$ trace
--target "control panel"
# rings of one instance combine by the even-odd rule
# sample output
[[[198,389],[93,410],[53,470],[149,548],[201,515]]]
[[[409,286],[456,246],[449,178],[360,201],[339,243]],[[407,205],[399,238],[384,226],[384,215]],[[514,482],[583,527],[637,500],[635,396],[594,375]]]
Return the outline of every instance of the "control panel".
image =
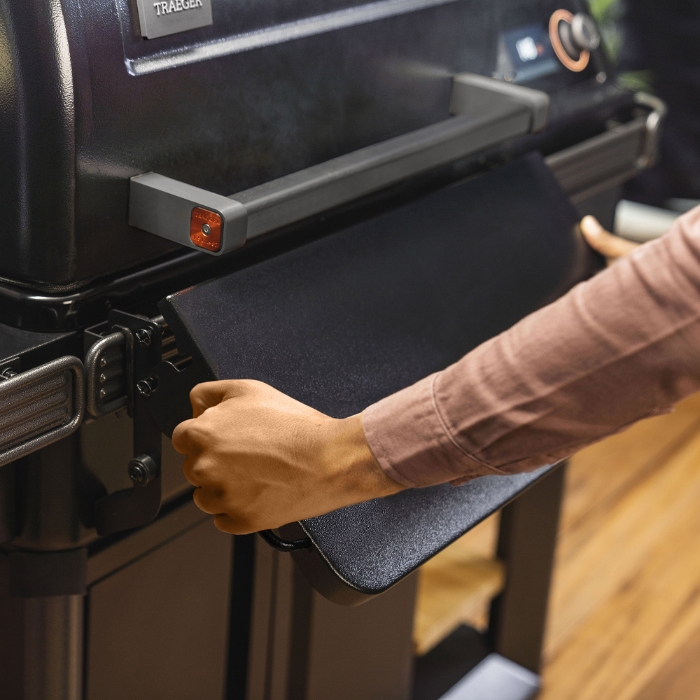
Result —
[[[585,73],[587,68],[591,67],[593,53],[600,47],[601,36],[593,18],[585,13],[574,13],[564,9],[556,9],[548,20],[529,23],[506,29],[500,35],[497,64],[494,77],[514,83],[532,83],[553,76],[561,76],[557,82],[571,83],[574,74]]]

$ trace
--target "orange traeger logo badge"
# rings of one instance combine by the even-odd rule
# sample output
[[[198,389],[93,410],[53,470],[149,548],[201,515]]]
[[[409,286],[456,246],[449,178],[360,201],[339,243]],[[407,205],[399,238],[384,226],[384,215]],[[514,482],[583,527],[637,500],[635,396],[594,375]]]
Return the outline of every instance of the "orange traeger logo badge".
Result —
[[[218,252],[222,246],[222,235],[223,223],[221,215],[215,212],[199,207],[192,209],[190,228],[190,239],[195,246],[212,252]]]

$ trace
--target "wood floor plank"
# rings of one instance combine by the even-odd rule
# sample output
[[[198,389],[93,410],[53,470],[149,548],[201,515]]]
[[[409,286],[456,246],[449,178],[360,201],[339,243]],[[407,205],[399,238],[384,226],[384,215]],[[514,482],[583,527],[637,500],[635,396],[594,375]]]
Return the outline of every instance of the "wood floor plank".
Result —
[[[700,627],[697,627],[689,638],[639,693],[635,696],[634,700],[700,700]]]
[[[419,602],[417,607],[414,625],[414,647],[416,654],[421,655],[429,651],[462,624],[468,624],[477,629],[484,629],[487,625],[486,613],[492,599],[502,590],[504,579],[504,568],[501,563],[491,558],[473,558],[446,562],[442,568],[435,567],[421,573],[418,591]]]
[[[700,623],[700,441],[699,434],[684,445],[658,469],[633,488],[607,513],[600,517],[598,539],[589,543],[559,571],[553,604],[551,634],[575,627],[575,633],[562,642],[549,641],[550,656],[544,673],[545,687],[541,700],[632,700],[687,641]]]
[[[672,413],[642,421],[621,433],[583,450],[572,458],[567,475],[566,497],[562,514],[561,530],[570,538],[578,539],[575,530],[580,527],[588,535],[596,533],[595,518],[597,514],[604,513],[631,488],[653,471],[671,455],[677,447],[693,437],[700,429],[700,394],[683,401]],[[575,546],[575,540],[570,546]]]
[[[502,589],[504,578],[503,565],[494,559],[498,529],[498,515],[483,522],[421,567],[419,580],[416,612],[414,620],[414,649],[418,655],[425,654],[461,624],[467,624],[477,629],[484,629],[487,625],[487,615],[490,602]]]
[[[552,657],[585,622],[603,599],[617,591],[633,573],[651,548],[660,541],[660,523],[667,517],[666,506],[671,508],[676,495],[672,490],[663,502],[655,498],[656,483],[677,454],[700,434],[700,396],[687,400],[672,414],[644,421],[625,432],[587,449],[573,458],[570,467],[557,552],[546,643],[546,658]]]

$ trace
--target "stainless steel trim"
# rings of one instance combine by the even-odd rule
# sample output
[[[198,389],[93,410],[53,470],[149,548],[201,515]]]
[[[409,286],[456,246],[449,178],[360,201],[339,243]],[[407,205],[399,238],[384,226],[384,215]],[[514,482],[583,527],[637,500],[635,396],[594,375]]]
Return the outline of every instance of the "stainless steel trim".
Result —
[[[24,656],[25,700],[83,700],[84,621],[84,597],[76,595],[24,599]]]
[[[653,96],[639,92],[635,97],[636,103],[651,111],[622,124],[615,124],[603,133],[547,157],[546,161],[564,190],[575,204],[579,203],[630,180],[642,170],[653,165],[657,157],[659,129],[667,110],[664,102]]]
[[[141,175],[131,179],[129,223],[133,226],[200,251],[190,240],[190,217],[193,208],[200,206],[218,211],[226,221],[222,247],[218,252],[202,251],[214,255],[220,255],[241,246],[245,241],[359,198],[431,169],[480,152],[545,127],[550,97],[545,93],[478,75],[462,74],[454,77],[450,109],[456,116],[435,124],[356,151],[225,198],[156,174]],[[229,210],[224,202],[236,206]]]
[[[98,418],[126,406],[128,401],[126,395],[102,405],[98,400],[100,391],[99,378],[102,373],[102,369],[99,365],[102,358],[107,356],[108,351],[118,348],[122,345],[126,346],[126,339],[123,333],[118,331],[109,335],[94,343],[89,349],[85,357],[86,393],[86,411],[92,418]],[[126,362],[126,347],[124,359]]]
[[[85,405],[83,364],[77,357],[65,356],[17,375],[0,383],[0,411],[21,392],[41,382],[58,376],[66,371],[71,371],[73,378],[72,394],[73,402],[73,409],[70,421],[8,449],[0,452],[0,467],[49,445],[75,432],[83,420]],[[10,413],[10,422],[13,414]]]
[[[586,198],[632,178],[638,173],[640,156],[644,148],[646,128],[646,117],[641,117],[625,124],[616,126],[603,133],[547,157],[546,162],[553,172],[563,190],[575,201],[579,198]]]
[[[635,96],[635,101],[639,104],[648,107],[652,110],[646,118],[646,137],[644,150],[640,157],[638,164],[638,169],[644,169],[650,167],[655,164],[658,156],[658,150],[660,130],[661,124],[666,116],[668,111],[665,103],[658,97],[642,92],[638,92]]]
[[[126,59],[127,70],[133,75],[137,76],[256,49],[355,26],[416,11],[460,1],[461,0],[378,0],[364,5],[343,9],[229,37],[202,44],[164,52],[142,58]]]
[[[247,212],[243,205],[226,197],[206,191],[155,173],[148,173],[131,179],[129,220],[130,225],[161,236],[197,250],[203,250],[192,243],[190,239],[190,222],[193,208],[202,207],[218,213],[223,221],[222,244],[220,251],[211,254],[220,255],[240,247],[245,243],[246,235]]]

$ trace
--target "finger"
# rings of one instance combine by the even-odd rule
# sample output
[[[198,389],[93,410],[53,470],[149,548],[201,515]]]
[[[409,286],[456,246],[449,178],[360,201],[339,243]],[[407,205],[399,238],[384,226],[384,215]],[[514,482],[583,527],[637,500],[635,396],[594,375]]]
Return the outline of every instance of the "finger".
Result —
[[[223,492],[219,490],[205,487],[196,488],[193,494],[193,500],[199,509],[206,513],[214,515],[223,513],[225,510],[223,499]]]
[[[185,455],[192,453],[198,453],[200,449],[195,440],[193,432],[194,423],[194,419],[190,419],[177,425],[172,434],[171,441],[174,449],[179,453]]]
[[[612,234],[604,229],[598,221],[593,216],[586,216],[581,223],[581,230],[584,237],[590,247],[606,257],[612,259],[616,259],[624,256],[630,253],[640,245]]]
[[[239,535],[250,534],[256,531],[255,529],[243,522],[237,520],[226,514],[221,514],[214,516],[214,525],[221,531],[230,534]]]
[[[193,410],[193,417],[197,418],[208,409],[216,406],[224,401],[244,395],[247,392],[253,391],[261,383],[250,380],[226,380],[222,381],[206,382],[194,387],[190,393],[190,400]]]
[[[217,470],[210,467],[214,466],[210,461],[209,463],[201,456],[187,456],[182,467],[184,475],[188,482],[194,486],[217,490],[221,490],[221,481],[217,475]]]
[[[204,485],[199,478],[199,473],[195,471],[195,461],[193,458],[187,457],[183,463],[182,467],[184,476],[190,484],[196,487],[201,487]]]
[[[221,403],[224,399],[226,395],[226,386],[227,382],[206,382],[195,386],[190,393],[190,400],[193,412],[193,417],[197,418],[208,409]]]

